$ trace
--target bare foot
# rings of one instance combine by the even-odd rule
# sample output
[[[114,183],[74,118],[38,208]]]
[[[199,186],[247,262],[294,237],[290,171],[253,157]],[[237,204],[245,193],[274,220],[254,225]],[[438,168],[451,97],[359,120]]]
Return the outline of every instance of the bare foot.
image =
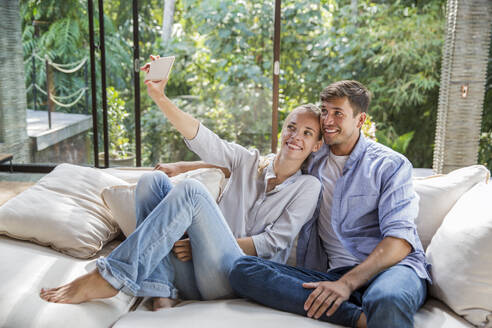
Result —
[[[40,297],[46,301],[56,303],[77,304],[98,298],[108,298],[114,296],[118,293],[118,290],[114,289],[107,281],[103,279],[96,268],[95,270],[80,277],[68,284],[56,288],[46,289],[41,289]]]
[[[180,301],[179,299],[165,298],[160,297],[156,297],[152,299],[152,310],[155,311],[176,306]]]
[[[362,312],[357,322],[357,328],[366,328],[367,326],[366,317],[364,313]]]

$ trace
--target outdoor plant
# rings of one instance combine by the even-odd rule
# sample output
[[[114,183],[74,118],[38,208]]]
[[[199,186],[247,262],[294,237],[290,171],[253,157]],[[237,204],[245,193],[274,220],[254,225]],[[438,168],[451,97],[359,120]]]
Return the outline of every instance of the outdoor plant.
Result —
[[[108,117],[109,149],[110,158],[119,159],[127,158],[133,156],[132,150],[132,146],[130,142],[129,133],[126,125],[129,114],[126,110],[125,106],[126,104],[124,100],[120,97],[118,92],[112,87],[107,88]]]
[[[478,159],[479,164],[481,164],[487,166],[489,170],[492,170],[492,132],[482,132],[480,138],[479,150]]]
[[[402,154],[406,154],[409,145],[414,135],[414,131],[407,132],[401,135],[398,135],[394,128],[390,126],[386,129],[377,131],[376,132],[377,141],[384,145],[385,145]]]

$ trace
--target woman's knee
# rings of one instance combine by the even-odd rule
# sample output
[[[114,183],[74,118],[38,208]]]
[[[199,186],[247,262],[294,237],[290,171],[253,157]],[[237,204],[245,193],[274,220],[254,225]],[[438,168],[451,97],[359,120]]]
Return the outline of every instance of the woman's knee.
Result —
[[[188,195],[193,195],[198,194],[209,195],[208,191],[206,188],[202,183],[197,180],[193,179],[185,179],[179,183],[175,186],[176,192],[180,192],[184,193]]]
[[[160,188],[160,189],[171,186],[171,181],[165,173],[161,171],[156,170],[154,171],[148,172],[142,175],[139,179],[137,183],[136,190],[138,192],[144,190],[152,190],[155,188]]]

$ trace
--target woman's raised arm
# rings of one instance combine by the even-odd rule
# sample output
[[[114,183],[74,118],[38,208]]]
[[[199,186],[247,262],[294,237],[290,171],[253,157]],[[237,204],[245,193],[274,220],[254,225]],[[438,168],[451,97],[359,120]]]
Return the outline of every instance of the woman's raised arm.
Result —
[[[154,81],[146,80],[147,90],[149,95],[154,101],[170,122],[186,139],[193,139],[197,133],[200,122],[189,114],[182,111],[169,100],[164,92],[167,79],[159,81]]]
[[[146,80],[145,82],[149,96],[151,97],[171,123],[186,139],[193,139],[197,133],[200,122],[190,115],[182,111],[170,101],[165,94],[164,91],[168,80],[165,79],[160,81],[154,81]],[[141,69],[143,71],[148,72],[150,68],[150,63],[146,63]],[[159,56],[150,55],[151,60],[159,59]]]

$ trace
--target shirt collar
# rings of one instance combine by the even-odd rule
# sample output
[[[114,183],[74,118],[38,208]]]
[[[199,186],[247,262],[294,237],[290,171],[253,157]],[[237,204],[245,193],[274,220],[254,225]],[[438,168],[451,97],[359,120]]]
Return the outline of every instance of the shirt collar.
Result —
[[[349,169],[356,163],[357,163],[362,156],[369,145],[368,141],[364,136],[362,132],[360,132],[360,134],[359,138],[346,163],[344,168],[344,172]]]
[[[301,175],[302,174],[300,169],[299,169],[292,175],[285,180],[280,184],[276,186],[276,187],[266,194],[269,194],[277,192],[281,190],[295,181],[297,177]],[[272,156],[272,158],[265,170],[265,175],[264,179],[265,187],[266,190],[268,180],[272,178],[276,178],[276,176],[273,165],[276,156]]]

